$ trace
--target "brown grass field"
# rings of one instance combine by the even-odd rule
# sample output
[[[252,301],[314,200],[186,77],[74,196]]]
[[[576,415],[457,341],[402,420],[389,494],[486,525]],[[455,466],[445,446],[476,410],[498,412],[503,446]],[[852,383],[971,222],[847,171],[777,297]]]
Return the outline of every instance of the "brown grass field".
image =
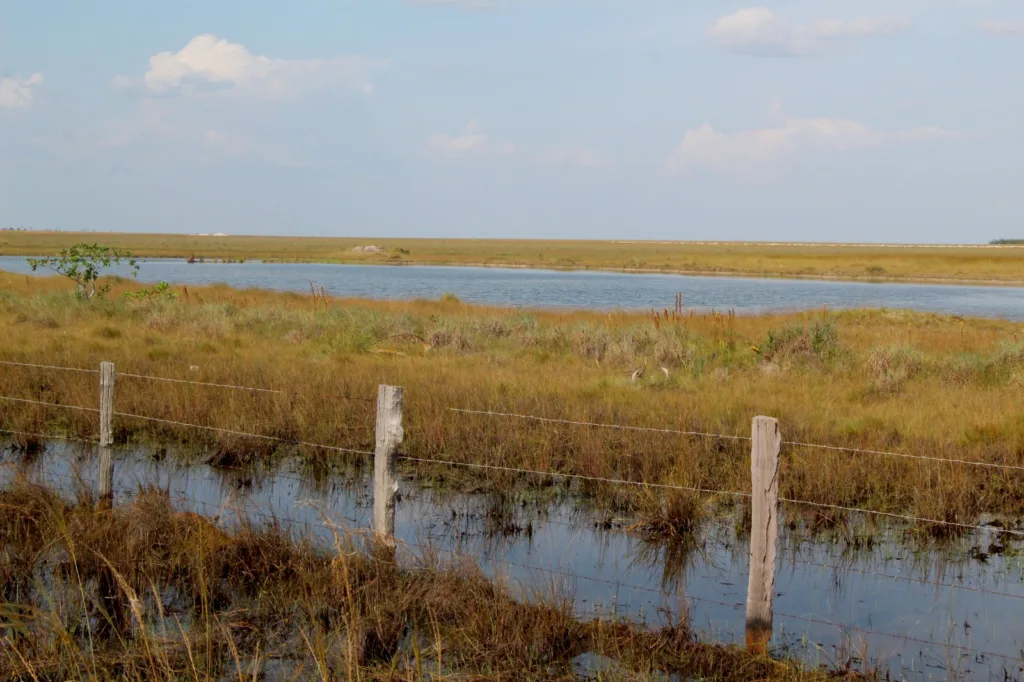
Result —
[[[732,491],[750,490],[746,443],[713,438],[617,430],[453,413],[449,408],[492,410],[571,420],[748,436],[753,415],[777,416],[786,440],[1024,466],[1024,345],[1022,324],[900,312],[827,312],[743,317],[531,312],[473,307],[454,300],[394,302],[349,301],[222,287],[181,290],[176,300],[123,301],[119,293],[135,285],[119,280],[107,299],[80,303],[61,279],[0,275],[0,359],[91,368],[108,359],[118,371],[280,389],[278,396],[120,378],[115,408],[121,412],[363,450],[373,446],[373,403],[343,399],[345,395],[373,399],[378,383],[406,386],[406,455],[455,461]],[[1015,518],[1024,513],[1024,479],[1018,471],[785,446],[780,490],[785,497],[973,524],[988,511]],[[590,484],[573,489],[602,508],[643,518],[653,532],[669,534],[686,529],[725,496],[699,499],[685,493],[655,494],[641,488]],[[254,459],[292,454],[315,459],[340,455],[119,416],[115,423],[119,441],[144,440],[219,450],[221,461],[243,464]],[[82,406],[97,406],[96,375],[0,367],[0,395]],[[96,415],[0,400],[0,428],[96,437]],[[443,477],[447,484],[511,489],[552,483],[547,478],[408,466],[403,476]],[[823,521],[823,515],[792,506],[787,513]],[[940,534],[949,528],[924,524],[918,528]]]
[[[0,255],[46,256],[79,242],[97,242],[130,250],[141,257],[192,258],[203,259],[380,264],[474,265],[573,269],[589,269],[702,274],[941,282],[974,282],[1011,285],[1024,284],[1024,246],[979,247],[975,246],[895,246],[738,243],[436,239],[324,238],[235,236],[225,237],[154,234],[0,231]],[[352,252],[356,246],[379,245],[385,252],[368,254]]]

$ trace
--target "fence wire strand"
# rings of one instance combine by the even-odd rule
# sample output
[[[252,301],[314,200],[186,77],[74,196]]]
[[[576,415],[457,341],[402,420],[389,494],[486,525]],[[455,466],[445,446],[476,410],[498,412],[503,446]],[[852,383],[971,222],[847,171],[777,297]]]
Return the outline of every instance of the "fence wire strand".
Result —
[[[101,411],[96,408],[48,402],[34,400],[7,396],[0,396],[0,400],[5,400],[15,402],[52,407],[56,407],[68,409],[98,413]]]
[[[176,421],[128,413],[114,412],[115,416],[130,418],[184,427],[199,429],[245,437],[327,450],[354,454],[373,455],[372,451],[359,450],[288,439],[221,428]]]
[[[57,370],[74,372],[98,374],[99,370],[84,368],[79,368],[62,366],[39,364],[28,363],[4,360],[0,360],[0,365],[15,366],[29,368]]]
[[[200,386],[256,392],[274,394],[281,394],[282,391],[273,389],[250,387],[242,385],[236,385],[207,382],[155,376],[121,372],[115,373],[118,378],[125,377],[160,382],[195,385]]]
[[[997,527],[961,523],[879,511],[862,508],[852,507],[779,497],[780,502],[795,504],[839,511],[867,514],[934,525],[940,525],[967,529],[999,532],[1024,537],[1024,531]]]
[[[790,441],[783,441],[784,445],[825,450],[867,454],[936,462],[967,465],[976,467],[1020,471],[1024,471],[1024,466],[1010,465],[950,458],[946,458],[882,451],[841,446],[837,446]]]
[[[1024,663],[1024,658],[976,649],[971,647],[914,637],[907,634],[899,634],[834,623],[828,620],[803,615],[791,614],[776,611],[775,616],[834,628],[844,632],[855,632],[870,636],[881,637],[955,651],[972,652],[983,656]],[[415,547],[425,551],[446,553],[456,557],[460,556],[487,563],[537,571],[564,577],[610,585],[615,587],[649,592],[668,596],[665,590],[583,575],[560,569],[555,569],[484,557],[478,559],[458,550],[421,545],[410,541],[400,541],[401,545]],[[232,507],[229,502],[212,503],[181,496],[174,496],[167,492],[169,501],[181,502],[224,511],[234,511],[237,517],[255,517],[277,523],[281,522],[304,527],[317,527],[336,532],[339,526],[322,523],[296,521],[247,509],[243,510]],[[678,598],[692,602],[710,604],[735,609],[743,609],[745,604],[737,602],[728,602],[682,594]],[[79,478],[44,472],[43,477],[59,478],[73,482],[82,482]],[[356,534],[370,534],[372,530],[343,529]],[[131,491],[121,489],[121,494],[132,495]],[[821,564],[825,568],[837,568]]]
[[[554,423],[581,426],[604,428],[616,430],[649,432],[733,440],[750,441],[751,437],[691,431],[646,427],[641,427],[603,423],[576,421],[510,413],[506,413],[490,411],[483,411],[449,407],[448,410],[456,413],[511,418],[548,423]]]
[[[652,483],[570,474],[557,473],[491,465],[477,464],[404,456],[400,456],[396,459],[407,461],[438,464],[459,467],[501,471],[523,474],[600,482],[615,484],[680,490],[701,493],[731,495],[739,497],[752,497],[750,493],[717,490],[656,483]]]

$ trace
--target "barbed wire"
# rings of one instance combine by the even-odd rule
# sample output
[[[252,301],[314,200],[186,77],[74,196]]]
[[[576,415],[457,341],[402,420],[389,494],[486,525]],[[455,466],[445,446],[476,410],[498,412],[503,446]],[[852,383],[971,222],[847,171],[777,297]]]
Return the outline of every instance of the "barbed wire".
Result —
[[[61,404],[14,397],[6,396],[0,396],[0,400],[5,400],[9,401],[53,407],[58,407],[68,409],[98,413],[101,411],[96,408],[85,407],[81,406]]]
[[[116,412],[112,413],[117,416],[198,429],[258,439],[333,451],[355,454],[374,455],[372,451],[359,450],[326,445],[245,432],[217,427],[207,426],[128,413]]]
[[[512,413],[506,413],[490,411],[483,411],[449,407],[448,410],[456,413],[513,418],[548,423],[556,423],[580,426],[607,428],[617,430],[651,432],[678,435],[683,435],[734,440],[751,440],[750,436],[739,436],[704,432],[633,426],[559,419]]]
[[[733,495],[739,497],[752,497],[751,493],[728,491],[655,483],[606,478],[582,475],[540,471],[492,465],[477,464],[404,456],[397,456],[399,460],[447,465],[451,466],[510,472],[524,474],[582,480],[614,484],[667,489],[673,489],[699,493]]]
[[[155,376],[138,374],[123,372],[116,372],[118,378],[126,377],[161,382],[196,385],[200,386],[241,390],[255,392],[275,394],[280,394],[284,392],[273,389],[250,387],[242,385],[236,385],[207,382]]]
[[[783,441],[782,444],[791,446],[838,451],[886,456],[946,463],[952,463],[978,467],[1009,470],[1024,471],[1024,466],[1009,465],[950,458],[946,458],[882,451],[841,446],[837,446],[790,441]]]
[[[994,531],[1024,537],[1024,531],[988,526],[961,523],[894,513],[832,504],[811,502],[811,501],[779,497],[779,501],[783,502],[833,510],[866,514],[874,515],[934,525],[941,525],[975,530]]]
[[[98,374],[100,370],[92,369],[61,366],[28,363],[4,360],[0,360],[0,364],[4,365],[24,367],[28,368],[47,369]]]
[[[888,638],[958,651],[971,651],[981,655],[1024,663],[1024,658],[976,649],[969,647],[915,637],[905,634],[898,634],[845,625],[818,618],[775,611],[774,616],[836,628],[844,632],[856,632],[867,635]],[[476,559],[457,549],[426,546],[410,541],[399,541],[400,545],[415,547],[425,551],[446,553],[455,556],[465,556],[476,561],[537,571],[575,579],[610,585],[615,587],[650,592],[665,596],[669,594],[666,590],[616,581],[555,569],[498,559],[483,557]],[[275,522],[307,527],[317,527],[337,532],[338,526],[310,521],[297,521],[248,509],[236,509],[226,502],[218,504],[181,496],[175,496],[165,493],[169,500],[197,505],[206,508],[214,507],[220,510],[234,511],[238,515],[252,516]],[[678,597],[684,600],[721,606],[734,609],[742,609],[746,605],[739,602],[728,602],[702,597],[684,595]],[[43,475],[76,482],[83,480],[48,472]],[[371,529],[362,530],[345,528],[345,533],[366,534],[373,533]],[[826,568],[838,568],[812,562],[801,562]],[[121,489],[121,494],[131,495],[132,491]]]

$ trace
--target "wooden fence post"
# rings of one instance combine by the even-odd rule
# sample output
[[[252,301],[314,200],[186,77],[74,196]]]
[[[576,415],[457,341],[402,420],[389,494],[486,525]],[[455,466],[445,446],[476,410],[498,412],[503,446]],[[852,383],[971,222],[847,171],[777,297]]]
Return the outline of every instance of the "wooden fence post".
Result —
[[[114,364],[110,362],[102,362],[100,366],[100,422],[98,491],[100,508],[111,509],[113,500],[113,409],[115,378]]]
[[[772,634],[778,526],[778,482],[781,439],[777,419],[759,416],[754,418],[752,428],[751,470],[752,474],[752,521],[750,539],[749,578],[746,617],[746,641],[748,649],[764,653]]]
[[[388,546],[395,546],[395,511],[398,486],[396,475],[396,457],[398,448],[404,437],[402,420],[403,404],[403,387],[380,385],[378,392],[376,424],[376,441],[374,471],[374,527],[377,538]]]

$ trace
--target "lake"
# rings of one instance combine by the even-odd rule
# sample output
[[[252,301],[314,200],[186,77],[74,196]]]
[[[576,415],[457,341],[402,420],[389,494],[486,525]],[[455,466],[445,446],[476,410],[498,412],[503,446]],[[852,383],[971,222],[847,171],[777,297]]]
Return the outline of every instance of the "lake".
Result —
[[[307,264],[275,264],[258,262],[189,264],[180,260],[150,260],[141,262],[139,281],[194,285],[222,283],[241,288],[251,287],[287,291],[309,292],[311,279],[333,296],[384,299],[437,298],[450,291],[466,302],[498,306],[642,310],[672,308],[677,291],[682,293],[685,308],[731,310],[742,313],[783,312],[827,306],[831,309],[868,308],[904,309],[957,315],[1024,320],[1024,288],[1007,287],[738,278],[728,277],[500,268]],[[23,257],[0,257],[0,271],[31,273]],[[127,275],[126,267],[115,271]]]

